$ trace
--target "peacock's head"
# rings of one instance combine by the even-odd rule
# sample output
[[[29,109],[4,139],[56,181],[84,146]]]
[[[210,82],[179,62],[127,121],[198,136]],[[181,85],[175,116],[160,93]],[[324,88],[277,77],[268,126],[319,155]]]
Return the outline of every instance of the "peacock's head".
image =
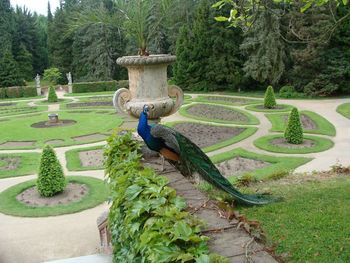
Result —
[[[148,114],[149,112],[149,107],[150,109],[149,105],[145,104],[143,108],[143,113]]]

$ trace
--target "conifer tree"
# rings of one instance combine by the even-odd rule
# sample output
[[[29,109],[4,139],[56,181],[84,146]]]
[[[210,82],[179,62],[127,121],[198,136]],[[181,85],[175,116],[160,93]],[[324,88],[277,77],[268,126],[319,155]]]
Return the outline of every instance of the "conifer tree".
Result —
[[[54,151],[52,147],[48,145],[46,145],[43,150],[40,163],[38,179],[37,180],[37,187],[40,194],[45,197],[50,197],[58,193],[63,191],[66,185],[66,182],[61,165],[58,160]]]
[[[288,122],[284,135],[284,137],[288,143],[295,144],[301,144],[303,141],[303,130],[302,125],[300,120],[300,116],[297,108],[293,108],[289,116]]]
[[[23,79],[20,78],[17,64],[12,55],[10,51],[6,51],[2,57],[0,59],[0,87],[4,87],[17,86],[23,85],[24,83]]]
[[[48,98],[48,102],[51,103],[58,102],[58,98],[54,87],[50,86],[52,87],[49,87]]]
[[[277,104],[276,105],[276,101],[274,91],[272,86],[268,86],[265,93],[264,100],[264,108],[271,109],[275,108]]]

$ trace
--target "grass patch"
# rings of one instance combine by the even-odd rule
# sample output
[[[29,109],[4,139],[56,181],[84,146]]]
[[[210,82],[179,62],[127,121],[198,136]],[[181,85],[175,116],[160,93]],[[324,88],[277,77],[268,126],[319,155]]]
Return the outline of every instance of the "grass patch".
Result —
[[[296,148],[291,148],[283,147],[271,144],[271,140],[279,138],[283,138],[283,135],[277,134],[279,135],[272,135],[261,137],[254,141],[254,145],[259,148],[267,151],[280,153],[297,154],[312,153],[324,151],[334,146],[334,142],[326,138],[314,136],[306,135],[304,135],[304,139],[308,139],[313,141],[316,144],[312,147]]]
[[[261,100],[244,98],[231,97],[219,96],[211,95],[207,95],[209,96],[199,96],[195,99],[193,100],[196,102],[211,103],[216,104],[220,104],[232,106],[240,106],[254,104],[260,103],[262,102]]]
[[[263,108],[263,104],[253,104],[255,105],[250,105],[245,108],[247,110],[258,112],[290,112],[293,107],[292,105],[282,104],[277,104],[277,107],[282,107],[280,108],[271,109]]]
[[[0,154],[0,158],[19,158],[19,160],[17,168],[13,170],[5,170],[1,169],[1,168],[7,164],[7,162],[0,160],[0,180],[2,178],[14,177],[33,174],[37,172],[39,167],[40,155],[39,153],[19,153],[17,154]]]
[[[349,103],[345,103],[341,105],[338,106],[336,110],[339,113],[345,117],[349,119],[350,119],[350,101]]]
[[[67,99],[58,99],[58,101],[56,102],[50,102],[47,100],[38,101],[34,104],[39,105],[46,105],[55,104],[59,104],[68,103],[72,101],[73,100]]]
[[[13,116],[22,114],[26,114],[38,112],[47,111],[49,107],[45,106],[27,106],[29,105],[25,102],[19,102],[14,105],[8,106],[0,107],[0,117],[5,116]]]
[[[243,140],[253,135],[258,129],[255,127],[247,127],[233,126],[239,128],[244,128],[245,130],[241,133],[240,134],[229,139],[201,149],[205,152],[208,152],[216,150],[233,144]],[[194,122],[184,122],[178,121],[180,122],[170,122],[165,124],[165,125],[173,128],[176,124],[185,123],[196,123]],[[209,124],[204,124],[207,125],[213,126],[217,126],[219,125]],[[227,127],[233,127],[231,126],[224,126]]]
[[[216,105],[216,107],[230,110],[233,112],[237,112],[243,115],[247,118],[247,121],[234,120],[230,120],[212,119],[204,117],[196,116],[193,115],[188,113],[188,109],[196,105],[209,105],[213,106],[212,104],[197,103],[184,106],[180,108],[179,113],[184,116],[192,119],[203,120],[201,121],[229,124],[235,124],[252,125],[256,125],[260,124],[259,120],[254,116],[248,112],[227,106],[220,106]]]
[[[63,95],[66,97],[86,97],[98,95],[111,95],[111,96],[116,92],[114,91],[105,91],[101,92],[97,92],[83,93],[67,93]]]
[[[274,195],[284,197],[284,201],[265,206],[246,208],[241,208],[242,212],[251,220],[258,220],[267,235],[267,241],[269,245],[275,244],[277,253],[281,255],[287,255],[286,261],[291,262],[350,262],[349,238],[350,228],[349,220],[350,216],[350,177],[312,182],[307,182],[297,185],[278,185],[273,186],[269,189]]]
[[[67,162],[67,169],[70,171],[78,171],[95,170],[99,170],[104,169],[104,166],[93,166],[83,167],[80,160],[79,156],[79,152],[102,149],[105,147],[101,146],[98,146],[94,147],[82,148],[70,150],[65,153]]]
[[[108,189],[103,181],[95,178],[82,176],[68,176],[66,181],[73,183],[85,184],[89,189],[88,194],[80,200],[80,201],[64,205],[59,205],[51,207],[30,207],[16,200],[16,196],[25,190],[36,185],[36,180],[32,180],[15,185],[0,193],[0,212],[9,215],[25,217],[43,217],[74,213],[88,209],[96,206],[107,200],[108,194]]]
[[[303,115],[307,116],[309,118],[316,124],[317,128],[315,129],[304,129],[304,132],[314,134],[319,134],[331,136],[335,136],[336,134],[336,130],[333,124],[331,123],[326,119],[318,114],[314,112],[308,111],[301,111],[300,114]],[[286,116],[288,119],[288,114],[284,113],[277,113],[275,114],[266,114],[265,116],[269,119],[272,124],[272,129],[271,127],[270,131],[275,132],[283,132],[286,128],[287,123],[284,119]]]
[[[285,173],[289,173],[298,167],[312,160],[311,158],[295,157],[280,157],[265,155],[260,154],[247,151],[242,148],[239,148],[220,154],[211,157],[211,160],[215,163],[220,163],[233,158],[238,157],[262,161],[270,163],[270,165],[253,171],[249,171],[248,174],[254,177],[255,179],[260,180],[277,179],[278,175]],[[239,175],[234,175],[229,178],[232,184],[234,183]]]
[[[80,141],[75,141],[72,137],[98,133],[109,133],[110,130],[119,126],[122,124],[122,119],[116,115],[98,114],[92,112],[87,114],[59,112],[59,118],[62,120],[74,120],[78,122],[74,125],[49,128],[34,128],[30,126],[34,123],[48,120],[47,114],[41,114],[38,116],[16,118],[5,122],[1,123],[1,133],[0,144],[10,141],[36,141],[35,146],[21,147],[16,148],[30,149],[37,147],[42,147],[46,141],[53,140],[63,140],[63,142],[57,146],[63,146],[80,144],[84,144],[91,142],[101,141],[104,139],[95,139]],[[1,150],[7,148],[0,145]]]

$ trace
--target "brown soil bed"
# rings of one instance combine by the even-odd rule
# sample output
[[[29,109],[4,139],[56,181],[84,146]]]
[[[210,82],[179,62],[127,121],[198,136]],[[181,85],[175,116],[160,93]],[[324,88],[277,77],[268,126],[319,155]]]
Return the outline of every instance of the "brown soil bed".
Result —
[[[51,140],[45,141],[45,144],[53,145],[58,144],[60,144],[64,142],[64,140],[58,139],[55,139]]]
[[[90,134],[81,136],[73,137],[71,138],[75,141],[86,141],[97,140],[104,139],[109,136],[102,134],[96,133],[94,134]]]
[[[42,207],[47,206],[51,206],[64,205],[79,201],[88,194],[89,190],[87,186],[83,184],[69,183],[64,191],[52,197],[44,197],[40,196],[39,192],[38,192],[36,187],[32,187],[26,190],[19,194],[16,198],[19,202],[23,203],[28,206]]]
[[[82,166],[85,167],[102,167],[104,159],[103,154],[104,151],[101,149],[97,149],[99,150],[92,150],[79,152],[79,158]]]
[[[32,124],[31,127],[36,128],[51,128],[60,127],[69,126],[73,125],[77,123],[75,120],[59,120],[59,122],[57,123],[51,123],[47,121],[44,121]]]
[[[233,127],[215,126],[203,124],[195,123],[179,123],[174,126],[174,129],[182,133],[191,140],[197,145],[202,148],[213,145],[220,142],[227,140],[242,133],[246,128]]]
[[[75,108],[88,107],[105,106],[113,106],[113,102],[111,101],[90,101],[92,102],[87,102],[71,103],[67,104],[67,108]]]
[[[195,116],[210,119],[214,119],[226,121],[232,121],[247,122],[248,118],[243,114],[237,111],[223,107],[211,105],[199,104],[197,104],[187,109],[187,113],[192,115]]]
[[[310,118],[307,115],[301,114],[300,117],[303,129],[308,130],[314,130],[318,129],[318,127],[316,123]],[[288,115],[283,115],[283,120],[287,123],[289,118]]]
[[[245,158],[239,156],[232,159],[223,162],[216,165],[219,170],[223,176],[227,177],[232,176],[237,176],[243,173],[253,171],[257,169],[263,168],[271,164],[271,163],[258,160],[251,159]]]
[[[114,96],[95,96],[91,97],[83,98],[86,99],[96,101],[111,101],[113,97]]]
[[[272,110],[272,111],[275,110],[279,110],[284,109],[287,107],[283,105],[277,105],[273,108],[265,108],[264,105],[260,104],[262,105],[257,105],[253,107],[257,109]]]
[[[86,113],[91,113],[94,111],[87,110],[84,110],[80,111],[67,111],[67,113],[77,114]]]
[[[205,96],[207,97],[202,97],[209,101],[218,102],[220,101],[232,103],[238,105],[242,105],[250,102],[254,100],[238,98],[227,97],[211,96],[210,96]]]
[[[37,142],[35,141],[9,141],[7,142],[6,142],[2,144],[0,144],[0,147],[25,147],[32,146]]]
[[[0,107],[5,107],[17,105],[14,103],[0,103]]]
[[[0,157],[0,164],[3,163],[4,163],[4,165],[0,165],[0,171],[5,171],[16,170],[18,167],[20,163],[20,158],[18,157]]]
[[[297,149],[304,148],[311,148],[315,146],[316,144],[313,140],[305,139],[304,139],[302,144],[291,144],[287,142],[284,138],[277,138],[270,141],[270,144],[283,148]]]

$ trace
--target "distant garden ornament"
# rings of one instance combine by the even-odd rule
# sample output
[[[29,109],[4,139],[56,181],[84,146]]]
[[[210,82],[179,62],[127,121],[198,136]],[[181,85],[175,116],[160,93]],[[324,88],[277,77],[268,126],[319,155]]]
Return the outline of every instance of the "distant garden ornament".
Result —
[[[68,82],[68,90],[69,88],[68,93],[72,93],[72,77],[71,72],[67,73],[66,75]]]
[[[38,73],[35,78],[37,93],[37,95],[40,96],[41,94],[40,78],[40,76]]]

